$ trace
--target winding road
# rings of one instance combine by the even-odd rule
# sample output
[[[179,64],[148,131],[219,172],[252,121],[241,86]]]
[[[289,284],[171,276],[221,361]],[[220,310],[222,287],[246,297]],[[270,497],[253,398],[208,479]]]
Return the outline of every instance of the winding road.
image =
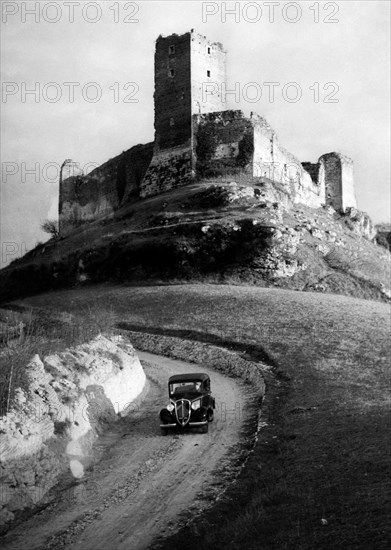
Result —
[[[11,530],[0,540],[3,550],[37,549],[128,550],[144,550],[157,538],[172,534],[183,523],[206,507],[224,487],[224,478],[230,471],[230,464],[242,438],[242,428],[248,415],[248,387],[242,382],[203,367],[142,352],[138,352],[148,379],[148,386],[143,399],[131,414],[112,425],[97,441],[93,449],[92,465],[81,480],[55,488],[48,506]],[[160,436],[158,412],[167,402],[167,380],[172,373],[207,372],[211,376],[212,390],[218,409],[206,435],[193,431]]]

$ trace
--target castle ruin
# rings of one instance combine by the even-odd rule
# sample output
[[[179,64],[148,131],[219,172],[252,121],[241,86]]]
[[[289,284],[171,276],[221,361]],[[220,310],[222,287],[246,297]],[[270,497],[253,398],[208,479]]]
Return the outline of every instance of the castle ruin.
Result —
[[[153,143],[138,145],[100,166],[87,175],[70,177],[61,183],[59,205],[59,227],[63,235],[82,223],[110,216],[122,206],[143,198],[159,194],[191,183],[198,179],[229,176],[231,182],[239,174],[246,177],[247,184],[265,179],[282,184],[294,203],[303,203],[315,209],[326,204],[344,213],[348,207],[356,208],[352,159],[335,152],[322,155],[317,163],[301,162],[280,144],[276,135],[265,119],[255,113],[245,116],[241,110],[229,110],[223,101],[222,86],[226,84],[226,52],[221,43],[213,42],[192,30],[182,35],[159,36],[156,42],[155,57],[155,91],[154,95],[155,117],[155,138]]]

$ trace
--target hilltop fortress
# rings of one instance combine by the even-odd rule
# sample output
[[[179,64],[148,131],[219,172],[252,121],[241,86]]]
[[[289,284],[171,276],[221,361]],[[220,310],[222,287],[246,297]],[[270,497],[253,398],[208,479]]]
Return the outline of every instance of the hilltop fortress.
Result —
[[[280,144],[274,131],[263,117],[253,113],[246,117],[241,110],[227,110],[221,91],[226,82],[226,52],[221,43],[215,43],[192,30],[182,35],[159,36],[156,42],[155,57],[155,139],[153,143],[138,145],[105,163],[85,176],[72,176],[60,182],[59,205],[59,232],[64,235],[83,223],[113,215],[119,208],[142,198],[156,195],[203,178],[211,179],[229,177],[228,182],[244,176],[248,185],[266,180],[282,185],[293,203],[302,203],[314,208],[329,204],[336,210],[344,212],[350,207],[356,208],[353,174],[353,163],[350,158],[335,152],[322,155],[316,163],[301,162]]]

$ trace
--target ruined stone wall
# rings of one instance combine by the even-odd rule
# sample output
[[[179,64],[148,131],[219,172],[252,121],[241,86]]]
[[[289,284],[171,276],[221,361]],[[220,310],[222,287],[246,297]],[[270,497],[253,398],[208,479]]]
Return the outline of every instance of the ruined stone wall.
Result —
[[[64,235],[76,227],[86,222],[110,216],[122,205],[132,201],[136,197],[138,197],[141,183],[152,157],[153,151],[153,142],[145,145],[138,145],[105,163],[85,176],[75,176],[65,179],[62,183],[60,193],[59,218],[60,233]]]
[[[253,128],[251,120],[245,117],[241,110],[216,112],[193,116],[194,142],[194,149],[196,161],[196,172],[198,177],[206,177],[218,174],[223,176],[227,173],[232,173],[236,168],[243,170],[247,165],[252,164],[253,148]]]
[[[260,178],[265,178],[283,184],[294,202],[307,204],[315,209],[324,203],[324,188],[319,185],[317,180],[313,180],[297,158],[283,147],[279,142],[275,133],[265,119],[253,113],[246,118],[241,110],[210,113],[193,117],[194,139],[194,148],[196,155],[196,170],[198,176],[205,177],[233,173],[237,170],[245,170],[249,178],[255,181]]]
[[[324,203],[324,195],[323,188],[313,181],[310,175],[303,167],[298,158],[288,151],[280,144],[274,131],[270,126],[265,119],[253,113],[251,118],[254,125],[254,156],[253,173],[254,177],[266,177],[271,180],[278,182],[286,186],[290,193],[294,202],[307,204],[309,206],[316,208]]]
[[[252,119],[254,122],[254,176],[262,177],[267,177],[272,180],[289,186],[292,182],[300,184],[302,179],[308,175],[302,168],[301,164],[296,157],[281,146],[274,131],[264,118],[253,114]]]
[[[311,177],[314,183],[318,184],[319,178],[319,173],[320,165],[319,163],[303,162],[301,163],[304,169]]]
[[[177,187],[189,184],[193,179],[194,175],[193,166],[193,154],[190,146],[179,146],[169,149],[156,151],[143,180],[140,189],[140,197],[144,198],[150,196],[156,195]]]
[[[115,182],[116,178],[111,167],[108,167],[106,174],[98,168],[93,175],[71,177],[62,182],[62,190],[59,211],[59,226],[60,234],[64,235],[71,231],[76,227],[87,222],[110,216],[118,206],[118,199],[115,186]]]

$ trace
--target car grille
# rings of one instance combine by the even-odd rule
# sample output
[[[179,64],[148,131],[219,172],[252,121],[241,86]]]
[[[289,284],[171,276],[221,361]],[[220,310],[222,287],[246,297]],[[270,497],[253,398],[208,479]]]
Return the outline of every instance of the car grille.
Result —
[[[175,407],[177,422],[182,426],[184,426],[189,422],[190,418],[191,409],[191,405],[190,401],[185,399],[181,399],[181,400],[176,401]]]

